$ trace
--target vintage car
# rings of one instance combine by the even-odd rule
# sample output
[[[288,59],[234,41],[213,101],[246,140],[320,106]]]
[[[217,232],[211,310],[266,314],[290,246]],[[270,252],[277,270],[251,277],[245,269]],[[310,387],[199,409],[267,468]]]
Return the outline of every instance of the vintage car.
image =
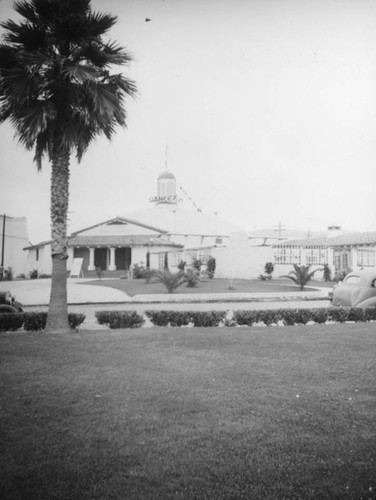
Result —
[[[338,283],[334,288],[332,294],[332,304],[335,306],[370,307],[376,306],[376,270],[368,271],[362,271],[354,271],[347,274],[343,281]]]
[[[0,291],[0,313],[6,313],[23,312],[23,308],[22,304],[16,301],[14,296],[8,291]]]

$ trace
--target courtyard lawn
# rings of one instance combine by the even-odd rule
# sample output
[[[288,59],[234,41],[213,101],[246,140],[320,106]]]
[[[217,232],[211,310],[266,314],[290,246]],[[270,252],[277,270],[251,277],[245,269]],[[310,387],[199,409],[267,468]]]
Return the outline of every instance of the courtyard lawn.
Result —
[[[214,293],[238,293],[243,292],[252,293],[298,292],[298,294],[302,292],[299,287],[295,285],[289,280],[285,280],[281,279],[268,281],[241,279],[232,280],[228,279],[214,279],[199,282],[196,287],[187,287],[185,283],[177,289],[173,294],[191,294]],[[106,286],[118,289],[126,293],[130,296],[141,294],[168,294],[165,286],[160,283],[146,283],[145,279],[135,279],[131,280],[125,279],[101,279],[82,283],[84,285]],[[332,288],[334,283],[328,284],[324,282],[312,281],[311,286]],[[307,285],[303,291],[314,290]]]
[[[346,324],[304,327],[246,328],[159,328],[135,330],[82,332],[63,335],[36,333],[7,333],[0,336],[1,358],[1,499],[7,499],[187,499],[329,499],[375,499],[376,467],[375,411],[376,407],[376,329],[374,324]]]

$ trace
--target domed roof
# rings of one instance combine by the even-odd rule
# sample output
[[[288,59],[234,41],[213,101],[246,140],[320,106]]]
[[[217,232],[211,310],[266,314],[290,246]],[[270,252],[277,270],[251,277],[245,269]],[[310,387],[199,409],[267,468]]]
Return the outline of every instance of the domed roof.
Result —
[[[159,175],[158,180],[165,179],[169,179],[176,180],[175,176],[170,172],[168,171],[166,171]]]

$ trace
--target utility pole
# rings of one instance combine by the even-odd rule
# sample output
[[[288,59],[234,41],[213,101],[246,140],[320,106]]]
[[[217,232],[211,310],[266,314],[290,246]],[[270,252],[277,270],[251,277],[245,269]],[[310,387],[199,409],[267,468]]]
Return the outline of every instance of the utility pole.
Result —
[[[1,263],[1,267],[4,267],[4,258],[5,240],[5,236],[6,218],[6,214],[4,214],[3,217],[3,225],[2,242],[2,252]]]
[[[278,231],[278,235],[280,239],[282,236],[282,231],[285,231],[286,227],[287,226],[283,225],[279,220],[279,222],[277,226],[274,226],[274,231]]]

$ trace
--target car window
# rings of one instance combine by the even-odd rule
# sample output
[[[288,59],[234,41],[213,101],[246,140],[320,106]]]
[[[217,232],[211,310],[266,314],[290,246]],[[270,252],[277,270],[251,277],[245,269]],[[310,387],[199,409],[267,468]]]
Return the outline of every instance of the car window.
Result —
[[[347,284],[359,284],[360,280],[360,276],[352,275],[349,276],[348,275],[344,281]]]

